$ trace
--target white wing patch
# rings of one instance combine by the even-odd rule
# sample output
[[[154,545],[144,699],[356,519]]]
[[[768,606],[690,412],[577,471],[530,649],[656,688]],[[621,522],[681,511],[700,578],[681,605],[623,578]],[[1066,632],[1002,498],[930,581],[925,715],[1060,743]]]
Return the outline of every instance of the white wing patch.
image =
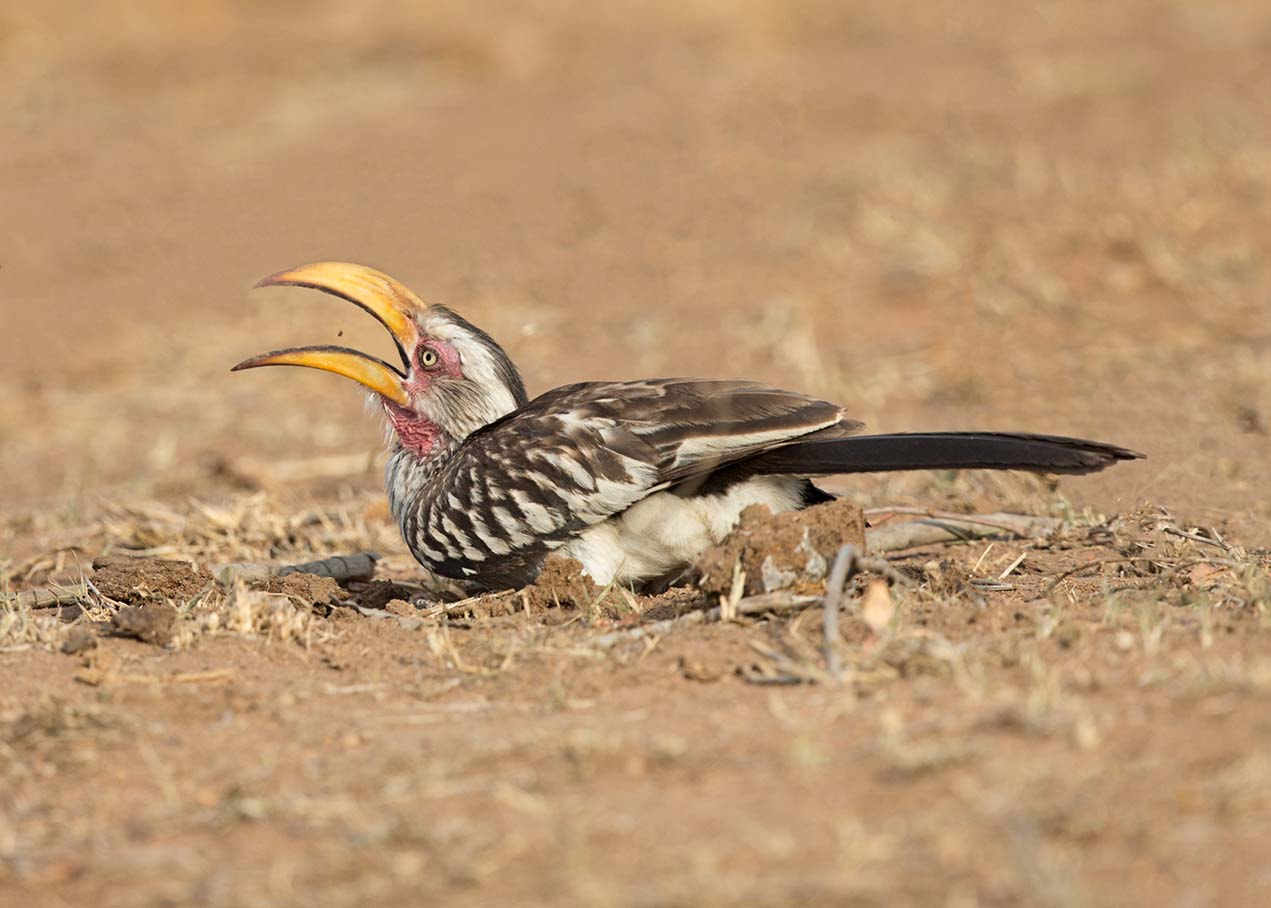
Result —
[[[835,425],[840,421],[836,416],[819,424],[813,424],[793,432],[788,428],[715,437],[697,437],[684,440],[677,449],[674,466],[679,467],[753,448],[762,448],[772,444],[801,437],[806,434]]]

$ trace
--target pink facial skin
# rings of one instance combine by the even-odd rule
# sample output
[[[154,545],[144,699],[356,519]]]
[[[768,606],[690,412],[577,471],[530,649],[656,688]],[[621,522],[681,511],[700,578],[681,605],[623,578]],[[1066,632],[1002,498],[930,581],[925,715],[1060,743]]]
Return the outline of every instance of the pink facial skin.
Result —
[[[462,377],[460,357],[452,345],[442,340],[423,337],[411,354],[412,367],[404,384],[413,401],[429,394],[433,380],[439,377],[458,379]],[[433,452],[441,434],[440,427],[413,409],[400,407],[392,401],[381,400],[403,446],[419,457],[426,458]],[[425,366],[423,359],[429,349],[439,357],[432,366]]]

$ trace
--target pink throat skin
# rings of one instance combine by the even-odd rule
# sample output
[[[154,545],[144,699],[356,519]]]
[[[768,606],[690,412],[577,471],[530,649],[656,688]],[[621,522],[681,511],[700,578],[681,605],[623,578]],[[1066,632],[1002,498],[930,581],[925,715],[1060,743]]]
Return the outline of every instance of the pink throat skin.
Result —
[[[428,459],[436,450],[443,433],[439,426],[413,412],[400,407],[390,401],[383,401],[384,408],[403,447],[421,459]]]
[[[416,364],[410,371],[404,384],[409,394],[414,398],[430,393],[433,381],[438,378],[449,379],[462,379],[460,357],[453,345],[441,340],[424,336],[411,353],[411,361]],[[439,450],[447,435],[438,425],[411,409],[401,407],[394,402],[384,399],[382,403],[403,447],[421,459],[427,459],[443,452]],[[439,360],[429,368],[421,358],[426,350],[436,353]]]

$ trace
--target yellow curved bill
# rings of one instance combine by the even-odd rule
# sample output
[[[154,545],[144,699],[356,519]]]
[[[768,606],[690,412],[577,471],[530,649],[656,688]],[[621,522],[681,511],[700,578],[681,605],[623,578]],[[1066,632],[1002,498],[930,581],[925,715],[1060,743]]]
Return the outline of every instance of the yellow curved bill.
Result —
[[[409,406],[410,398],[404,384],[403,376],[387,364],[375,357],[348,348],[328,346],[310,346],[276,351],[247,359],[234,366],[231,371],[237,371],[264,366],[284,365],[316,368],[349,378],[403,407]]]
[[[285,285],[312,288],[340,297],[364,309],[378,319],[392,334],[405,362],[409,362],[408,355],[419,339],[414,316],[424,311],[426,306],[421,299],[405,286],[382,272],[366,266],[343,262],[318,262],[279,272],[261,280],[254,286],[261,287]]]

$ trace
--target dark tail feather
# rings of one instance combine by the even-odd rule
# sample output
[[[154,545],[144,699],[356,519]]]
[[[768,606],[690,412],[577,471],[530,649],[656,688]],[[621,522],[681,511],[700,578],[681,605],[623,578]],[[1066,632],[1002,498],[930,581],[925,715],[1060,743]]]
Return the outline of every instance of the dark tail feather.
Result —
[[[1007,469],[1060,474],[1083,474],[1097,472],[1119,461],[1139,459],[1145,455],[1110,444],[1067,437],[1009,433],[972,432],[873,435],[805,441],[762,454],[747,464],[759,472],[814,475],[930,469]]]

